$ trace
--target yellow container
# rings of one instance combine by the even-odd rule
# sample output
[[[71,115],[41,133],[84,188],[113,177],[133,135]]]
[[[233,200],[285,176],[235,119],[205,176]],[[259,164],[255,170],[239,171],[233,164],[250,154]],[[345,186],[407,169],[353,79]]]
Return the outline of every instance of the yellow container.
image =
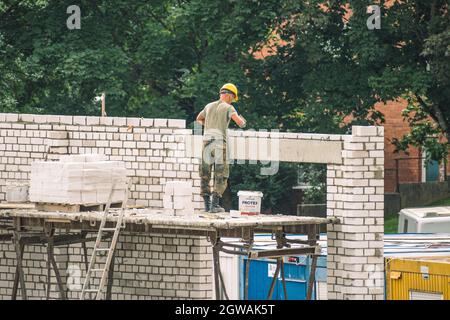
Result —
[[[387,300],[450,300],[450,256],[442,257],[428,257],[406,258],[386,258],[386,294]]]

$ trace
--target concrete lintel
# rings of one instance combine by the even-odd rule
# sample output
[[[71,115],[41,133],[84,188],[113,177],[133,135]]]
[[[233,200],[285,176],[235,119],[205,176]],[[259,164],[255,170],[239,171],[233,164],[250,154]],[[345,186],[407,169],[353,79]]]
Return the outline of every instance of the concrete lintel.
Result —
[[[342,141],[329,141],[307,140],[280,139],[280,161],[289,162],[317,163],[334,164],[342,164]]]
[[[302,163],[342,164],[342,141],[325,141],[313,140],[291,139],[265,138],[253,137],[238,137],[232,136],[228,137],[229,151],[229,158],[233,160],[273,161]],[[197,135],[186,137],[186,156],[197,158],[201,158],[202,146],[202,136]]]

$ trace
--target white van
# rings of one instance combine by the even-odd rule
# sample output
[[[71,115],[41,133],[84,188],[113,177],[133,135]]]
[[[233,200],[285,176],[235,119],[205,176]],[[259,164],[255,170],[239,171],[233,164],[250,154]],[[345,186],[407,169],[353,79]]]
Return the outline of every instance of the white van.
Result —
[[[403,209],[399,212],[398,233],[450,233],[450,205],[445,207],[437,207],[415,208],[407,208]]]

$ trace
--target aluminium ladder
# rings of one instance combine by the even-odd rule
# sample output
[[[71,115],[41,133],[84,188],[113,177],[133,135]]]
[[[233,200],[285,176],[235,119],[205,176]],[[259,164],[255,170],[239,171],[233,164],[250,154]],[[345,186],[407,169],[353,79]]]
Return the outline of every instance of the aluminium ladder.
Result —
[[[96,240],[93,250],[90,262],[84,283],[82,289],[80,300],[84,300],[86,294],[95,294],[95,300],[100,300],[103,292],[102,292],[106,282],[109,270],[113,257],[119,234],[122,227],[123,218],[128,199],[128,195],[129,183],[124,192],[124,197],[116,223],[115,228],[105,228],[105,227],[109,213],[112,200],[112,196],[116,182],[114,182],[110,193],[108,202],[105,207]],[[103,236],[103,232],[114,232],[110,246],[106,248],[101,248],[100,246]],[[103,268],[94,268],[99,252],[107,252],[107,256]],[[98,287],[93,289],[91,286],[91,278],[93,273],[102,273]]]

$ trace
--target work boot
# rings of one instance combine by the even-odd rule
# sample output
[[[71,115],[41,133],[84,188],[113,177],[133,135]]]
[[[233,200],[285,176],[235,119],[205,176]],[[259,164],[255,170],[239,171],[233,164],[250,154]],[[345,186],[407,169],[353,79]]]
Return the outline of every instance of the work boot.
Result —
[[[225,212],[224,208],[220,207],[219,202],[220,197],[216,194],[213,193],[212,199],[211,208],[210,212],[212,213],[216,213]]]
[[[209,195],[204,195],[203,198],[204,200],[205,212],[209,212],[211,208],[211,200]]]

